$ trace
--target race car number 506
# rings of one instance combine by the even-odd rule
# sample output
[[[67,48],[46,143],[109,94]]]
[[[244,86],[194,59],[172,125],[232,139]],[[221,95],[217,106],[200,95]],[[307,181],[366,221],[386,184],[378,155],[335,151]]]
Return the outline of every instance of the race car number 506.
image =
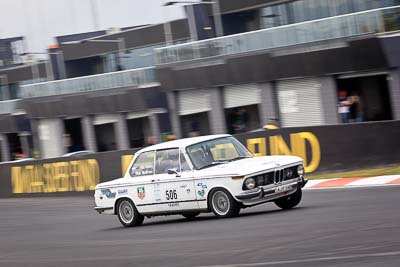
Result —
[[[166,199],[169,200],[177,199],[177,195],[176,190],[166,190]]]

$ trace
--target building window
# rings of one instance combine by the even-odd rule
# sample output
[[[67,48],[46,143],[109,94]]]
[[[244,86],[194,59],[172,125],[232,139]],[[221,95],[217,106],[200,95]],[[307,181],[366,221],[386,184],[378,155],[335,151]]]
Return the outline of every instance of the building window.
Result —
[[[155,64],[154,49],[164,46],[162,45],[157,45],[155,46],[151,46],[139,48],[125,50],[124,53],[119,54],[118,52],[111,53],[103,56],[104,72],[111,72],[123,70],[134,69],[154,66]]]
[[[19,88],[18,84],[14,84],[16,83],[12,84],[0,85],[0,101],[10,100],[19,98]]]
[[[308,21],[357,12],[380,8],[392,6],[400,5],[400,0],[332,0],[328,1],[316,0],[299,0],[288,3],[260,8],[260,28],[269,28],[296,23]]]

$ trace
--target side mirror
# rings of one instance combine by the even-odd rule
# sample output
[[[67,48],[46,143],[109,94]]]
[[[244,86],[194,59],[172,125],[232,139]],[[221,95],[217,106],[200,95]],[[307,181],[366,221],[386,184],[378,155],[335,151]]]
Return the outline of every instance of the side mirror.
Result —
[[[177,169],[168,169],[167,173],[171,175],[171,174],[175,174],[178,178],[180,175]]]

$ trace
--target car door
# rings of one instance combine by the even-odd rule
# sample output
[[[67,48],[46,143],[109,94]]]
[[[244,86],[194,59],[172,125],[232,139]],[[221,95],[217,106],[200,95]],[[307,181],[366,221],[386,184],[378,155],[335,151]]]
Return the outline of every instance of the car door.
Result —
[[[136,206],[140,212],[146,211],[147,206],[151,205],[155,202],[154,197],[153,191],[154,183],[154,169],[155,151],[148,151],[142,153],[136,158],[129,171],[130,176],[132,180],[132,186],[130,186],[129,193],[134,200]]]
[[[155,169],[155,175],[154,192],[157,209],[161,211],[196,210],[198,208],[192,170],[188,164],[184,155],[178,148],[170,148],[172,149],[158,150],[156,152]]]

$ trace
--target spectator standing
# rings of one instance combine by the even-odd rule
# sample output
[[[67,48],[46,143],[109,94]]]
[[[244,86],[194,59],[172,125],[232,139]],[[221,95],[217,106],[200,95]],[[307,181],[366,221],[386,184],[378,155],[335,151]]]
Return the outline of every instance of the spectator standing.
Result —
[[[340,92],[339,90],[338,107],[338,112],[341,118],[342,123],[347,123],[349,122],[350,112],[351,101],[350,100],[347,96],[347,92],[345,90],[341,90]]]
[[[362,106],[360,101],[360,97],[356,94],[355,94],[351,96],[351,105],[349,111],[350,109],[350,118],[351,122],[361,122],[363,121]]]
[[[241,109],[237,110],[236,111],[234,114],[234,120],[232,125],[234,134],[239,133],[243,133],[247,131],[248,114],[245,108],[239,108]]]
[[[200,136],[200,122],[197,120],[193,120],[191,123],[191,131],[189,133],[189,137],[193,137]]]

